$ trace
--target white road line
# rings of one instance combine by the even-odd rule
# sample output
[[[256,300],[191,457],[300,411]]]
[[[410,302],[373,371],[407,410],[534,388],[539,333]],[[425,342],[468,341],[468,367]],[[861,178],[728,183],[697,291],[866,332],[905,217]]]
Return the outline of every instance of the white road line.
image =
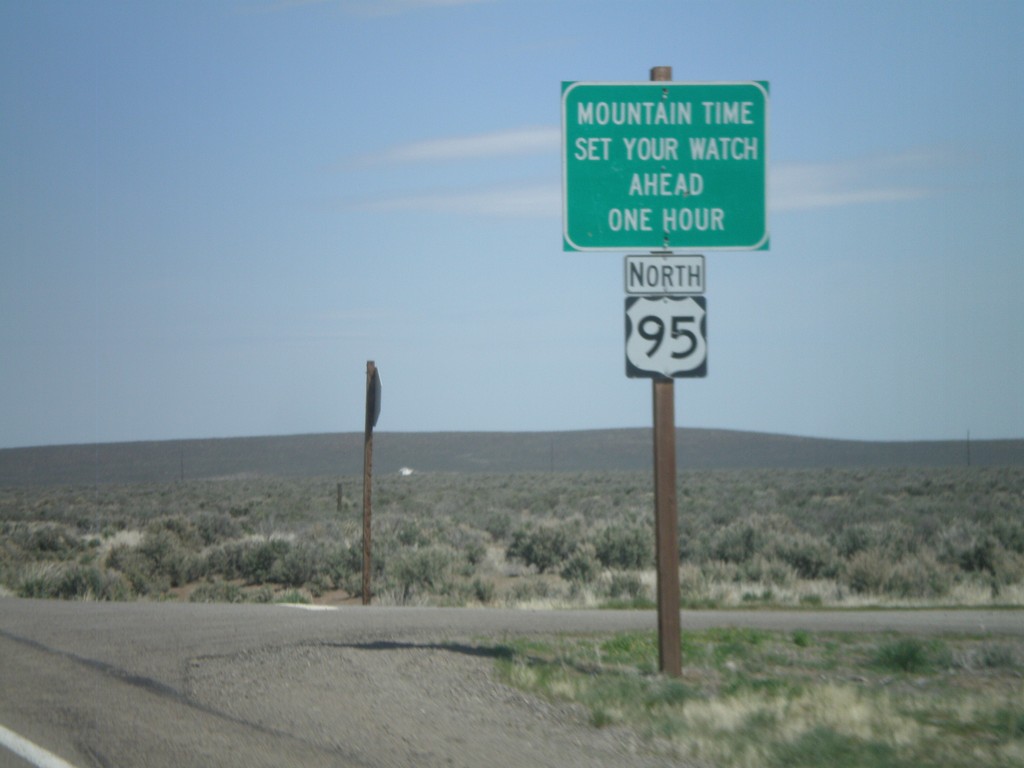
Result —
[[[330,611],[337,610],[336,606],[290,603],[283,603],[278,605],[285,607],[294,608],[310,611]]]
[[[75,768],[75,766],[0,725],[0,745],[24,760],[39,768]]]

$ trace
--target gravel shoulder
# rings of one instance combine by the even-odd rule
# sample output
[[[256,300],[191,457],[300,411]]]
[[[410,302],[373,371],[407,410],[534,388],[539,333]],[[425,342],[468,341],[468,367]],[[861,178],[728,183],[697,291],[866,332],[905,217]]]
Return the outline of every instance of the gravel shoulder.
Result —
[[[510,637],[649,629],[655,624],[654,612],[558,611],[385,608],[303,611],[277,606],[152,603],[87,603],[0,598],[0,722],[81,766],[147,765],[292,766],[561,766],[658,766],[679,764],[649,751],[627,729],[593,728],[582,709],[546,702],[503,685],[496,677],[494,647]],[[989,637],[1024,634],[1020,611],[870,612],[684,612],[684,630],[710,626],[740,626],[817,631],[960,633]]]
[[[262,649],[235,655],[192,659],[187,678],[187,697],[198,704],[266,729],[281,729],[302,740],[352,756],[358,763],[375,766],[474,767],[499,764],[508,768],[547,766],[658,766],[671,764],[664,758],[644,754],[630,732],[623,729],[596,730],[585,721],[583,712],[573,707],[553,705],[500,684],[495,679],[493,653],[474,646],[455,643],[411,643],[379,642],[357,645],[323,644]]]

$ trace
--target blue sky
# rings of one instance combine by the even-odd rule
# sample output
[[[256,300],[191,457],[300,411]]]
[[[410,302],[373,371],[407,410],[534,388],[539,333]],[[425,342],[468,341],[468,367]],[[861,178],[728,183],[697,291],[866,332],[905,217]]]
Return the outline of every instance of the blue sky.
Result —
[[[625,376],[623,254],[562,251],[560,94],[562,81],[645,81],[653,65],[671,65],[675,81],[769,81],[770,250],[707,253],[708,376],[676,382],[677,425],[843,438],[897,440],[1024,437],[1024,258],[1024,51],[1024,2],[757,2],[469,0],[239,0],[150,3],[11,0],[0,13],[0,447],[31,445],[362,430],[366,360],[376,360],[384,386],[379,431],[558,430],[651,425],[651,385]]]

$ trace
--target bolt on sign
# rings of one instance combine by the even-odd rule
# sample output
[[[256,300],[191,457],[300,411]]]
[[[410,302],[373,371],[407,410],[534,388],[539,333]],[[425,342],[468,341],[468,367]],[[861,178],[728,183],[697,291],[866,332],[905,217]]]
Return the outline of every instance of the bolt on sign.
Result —
[[[636,83],[562,82],[563,162],[563,236],[565,251],[715,249],[767,250],[767,151],[768,83],[759,81],[728,83],[684,83],[655,81]]]

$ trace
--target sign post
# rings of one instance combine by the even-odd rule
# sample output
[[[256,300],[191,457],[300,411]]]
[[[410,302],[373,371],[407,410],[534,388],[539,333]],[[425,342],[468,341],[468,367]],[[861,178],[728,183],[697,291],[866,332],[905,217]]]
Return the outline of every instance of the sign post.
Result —
[[[760,81],[705,83],[674,83],[671,67],[653,67],[649,82],[631,83],[562,82],[563,248],[568,251],[649,251],[648,255],[626,256],[626,376],[652,379],[658,627],[660,671],[668,676],[681,676],[679,557],[674,396],[674,378],[707,376],[707,303],[704,294],[706,279],[703,256],[674,255],[673,250],[765,250],[770,246],[767,222],[767,145],[768,83]]]
[[[679,562],[676,479],[676,453],[673,379],[653,379],[653,392],[655,515],[655,531],[659,652],[659,669],[663,674],[674,677],[681,677],[681,636]]]
[[[680,593],[676,479],[676,454],[674,400],[674,378],[654,378],[652,384],[654,445],[655,526],[659,652],[659,669],[663,674],[673,677],[681,677]],[[658,82],[672,81],[672,67],[656,67],[651,70],[651,80]]]
[[[380,377],[374,361],[367,361],[366,378],[366,400],[364,438],[363,510],[362,605],[369,605],[371,601],[372,545],[371,540],[373,430],[380,414],[381,390]]]

